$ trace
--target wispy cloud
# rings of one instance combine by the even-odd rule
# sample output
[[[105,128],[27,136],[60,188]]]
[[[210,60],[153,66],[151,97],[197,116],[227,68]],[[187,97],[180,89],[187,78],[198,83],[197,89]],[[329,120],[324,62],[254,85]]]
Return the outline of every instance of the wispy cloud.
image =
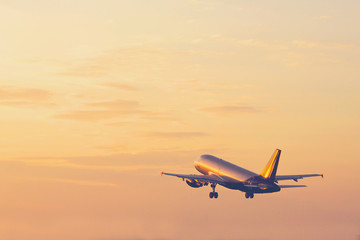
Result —
[[[148,133],[147,136],[154,137],[171,138],[182,138],[199,137],[207,136],[209,135],[203,132],[150,132],[152,133]]]
[[[59,73],[59,75],[78,77],[93,77],[95,78],[105,76],[110,72],[112,72],[117,69],[121,69],[123,71],[133,71],[140,68],[153,69],[154,67],[159,68],[164,59],[169,55],[169,52],[145,45],[135,45],[131,46],[127,46],[108,50],[101,52],[98,56],[80,59]],[[120,89],[135,90],[133,87],[123,84],[116,84],[110,83],[108,86],[116,87]]]
[[[124,126],[129,124],[129,122],[122,121],[118,122],[112,122],[105,125],[119,127]]]
[[[264,112],[264,110],[259,108],[251,107],[253,106],[248,106],[240,104],[235,104],[233,105],[226,105],[210,107],[201,109],[201,111],[218,114],[238,114],[251,113]]]
[[[257,39],[244,39],[242,40],[238,40],[238,44],[245,46],[260,47],[267,47],[270,45],[265,42]]]
[[[313,42],[306,41],[300,40],[295,40],[291,43],[296,47],[301,48],[312,48],[319,47],[320,45],[320,44]]]
[[[13,99],[34,100],[46,100],[50,98],[51,94],[50,92],[45,90],[32,88],[24,88],[6,87],[2,86],[4,87],[0,87],[0,100],[2,100],[7,99],[5,100]]]
[[[0,105],[5,106],[53,106],[57,105],[55,103],[47,102],[40,102],[28,101],[15,100],[11,101],[0,101]]]
[[[31,88],[19,88],[15,87],[1,86],[0,89],[0,105],[16,106],[31,105],[45,106],[50,105],[54,105],[54,103],[51,103],[50,100],[53,94],[49,91],[41,89]]]
[[[260,39],[255,39],[251,38],[247,39],[239,39],[241,40],[229,38],[225,38],[224,37],[225,41],[229,41],[234,43],[239,46],[244,47],[261,48],[266,49],[271,51],[274,50],[278,51],[281,50],[287,50],[291,47],[286,43],[274,42],[265,41]]]
[[[15,159],[0,161],[0,162],[19,162],[24,164],[28,166],[49,167],[54,168],[61,168],[78,169],[100,171],[105,171],[126,172],[130,171],[151,170],[156,170],[176,167],[181,168],[181,166],[176,166],[169,164],[149,164],[143,162],[139,163],[131,163],[127,161],[121,161],[124,159],[121,156],[117,159],[113,157],[105,156],[99,157],[95,156],[95,157],[69,158],[50,158],[28,159]],[[107,157],[112,160],[109,162],[105,161]],[[92,159],[96,159],[95,163]]]
[[[75,111],[71,111],[61,114],[55,115],[56,118],[73,120],[92,121],[97,121],[105,119],[115,118],[118,117],[131,115],[136,114],[140,113],[139,112],[138,110],[125,110],[119,111],[99,110],[73,110]]]
[[[129,100],[125,100],[117,99],[119,100],[107,101],[103,101],[87,103],[86,105],[92,107],[108,109],[113,110],[120,110],[120,111],[124,110],[128,110],[133,109],[131,110],[137,109],[140,104],[138,103],[140,102]]]
[[[233,9],[234,10],[242,11],[240,10],[244,9],[237,3],[239,3],[238,1],[218,0],[191,0],[188,2],[192,5],[197,7],[196,10],[199,11],[210,12],[215,10],[219,8],[219,7],[223,7],[227,5]]]
[[[67,70],[60,73],[59,72],[60,75],[76,77],[99,77],[105,75],[109,69],[107,66],[98,64],[90,63],[86,64],[80,64],[77,66],[73,66],[67,69]]]
[[[143,119],[152,120],[157,120],[172,121],[181,122],[181,120],[180,120],[174,116],[169,112],[163,112],[149,111],[146,111],[142,112],[141,116]]]
[[[104,86],[114,88],[120,90],[136,91],[139,90],[135,87],[127,84],[113,82],[111,83],[106,83],[102,85]]]
[[[329,49],[350,49],[356,47],[350,44],[334,43],[325,43],[315,42],[303,40],[295,40],[291,42],[292,45],[297,48],[310,48]]]
[[[358,47],[354,45],[350,44],[343,43],[329,42],[316,42],[309,40],[304,40],[298,39],[290,41],[284,41],[280,42],[276,41],[267,41],[260,39],[253,38],[243,39],[239,39],[221,36],[214,38],[210,36],[209,38],[215,41],[219,41],[230,44],[238,45],[239,47],[254,48],[260,48],[265,49],[271,51],[277,51],[273,53],[278,53],[279,50],[283,50],[283,53],[285,53],[307,48],[332,50],[333,49],[357,49]],[[322,19],[326,19],[330,18],[330,16],[321,16]]]
[[[131,100],[116,99],[118,100],[104,101],[97,101],[85,103],[86,110],[75,110],[55,115],[56,118],[75,120],[93,121],[97,121],[105,119],[116,118],[127,116],[133,116],[144,119],[149,120],[179,121],[175,117],[168,112],[164,112],[145,110],[141,108],[141,104],[137,101]]]
[[[73,184],[87,186],[95,186],[104,187],[102,186],[108,187],[112,187],[117,186],[116,184],[112,183],[103,182],[87,180],[70,179],[62,178],[40,178],[35,177],[31,178],[28,178],[25,180],[36,181],[55,182]]]
[[[140,105],[138,101],[128,100],[116,99],[118,100],[106,101],[100,101],[90,102],[85,104],[85,108],[91,108],[86,110],[75,110],[56,115],[54,116],[57,118],[75,120],[96,121],[100,120],[105,119],[120,117],[131,115],[139,114],[145,111],[138,109],[139,105]]]
[[[198,0],[192,0],[189,2],[193,5],[201,7],[197,10],[207,11],[211,11],[214,10],[216,5],[216,1],[208,0],[210,1]]]

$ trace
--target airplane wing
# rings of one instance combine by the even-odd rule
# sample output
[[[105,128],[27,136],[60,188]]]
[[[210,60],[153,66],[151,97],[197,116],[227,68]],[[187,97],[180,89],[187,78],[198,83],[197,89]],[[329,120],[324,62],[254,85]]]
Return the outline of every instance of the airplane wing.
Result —
[[[305,185],[277,185],[281,188],[293,188],[304,187],[308,187]]]
[[[177,174],[161,172],[161,175],[175,176],[184,180],[186,179],[191,180],[201,181],[204,182],[220,184],[225,182],[224,181],[220,176],[214,174],[212,175],[205,175],[187,174]]]
[[[302,179],[306,177],[314,177],[319,176],[323,177],[323,174],[305,174],[301,175],[277,175],[275,178],[275,180],[276,182],[280,180],[293,180],[297,182],[299,180],[297,179]]]

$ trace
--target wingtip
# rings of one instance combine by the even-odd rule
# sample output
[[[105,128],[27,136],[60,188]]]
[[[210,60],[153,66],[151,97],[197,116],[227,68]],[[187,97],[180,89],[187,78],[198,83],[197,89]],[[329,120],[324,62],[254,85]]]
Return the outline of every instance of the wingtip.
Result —
[[[161,174],[162,177],[163,175],[163,171],[162,170],[160,174]]]
[[[323,172],[321,175],[322,179],[324,176]]]

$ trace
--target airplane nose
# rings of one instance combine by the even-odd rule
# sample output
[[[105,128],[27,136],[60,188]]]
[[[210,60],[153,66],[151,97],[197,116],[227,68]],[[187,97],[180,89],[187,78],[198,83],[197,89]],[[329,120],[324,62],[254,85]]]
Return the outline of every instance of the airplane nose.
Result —
[[[194,163],[195,168],[197,165],[198,167],[199,161],[199,160],[195,160]]]

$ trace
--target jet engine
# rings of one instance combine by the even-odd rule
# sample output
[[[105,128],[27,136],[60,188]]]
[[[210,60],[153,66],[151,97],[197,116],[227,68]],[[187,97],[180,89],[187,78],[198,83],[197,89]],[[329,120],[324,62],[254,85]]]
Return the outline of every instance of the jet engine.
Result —
[[[192,180],[186,179],[186,183],[191,187],[196,188],[202,187],[204,184],[196,180]]]

